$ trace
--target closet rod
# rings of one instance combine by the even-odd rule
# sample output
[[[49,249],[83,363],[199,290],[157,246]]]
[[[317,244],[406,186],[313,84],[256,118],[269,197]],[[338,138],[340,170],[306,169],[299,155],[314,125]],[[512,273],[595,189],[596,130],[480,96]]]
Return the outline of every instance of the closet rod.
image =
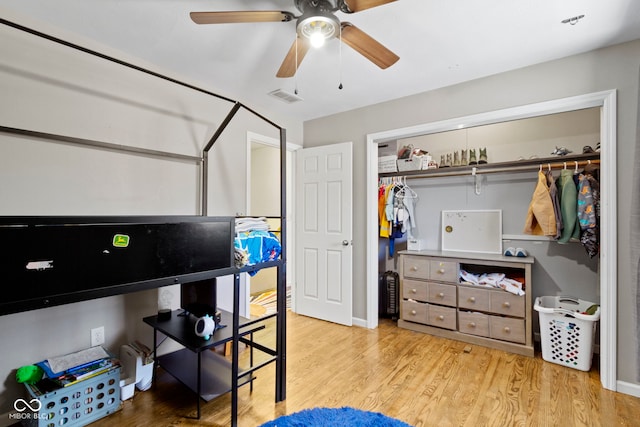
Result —
[[[402,176],[408,179],[429,178],[453,176],[473,176],[475,168],[475,175],[494,173],[519,172],[529,172],[539,170],[548,170],[549,166],[552,169],[564,169],[566,163],[566,169],[573,170],[577,167],[583,167],[589,164],[599,165],[601,160],[583,160],[581,161],[553,162],[541,162],[537,164],[506,166],[500,166],[492,167],[485,164],[480,167],[469,166],[446,168],[432,169],[425,171],[421,174],[414,173],[419,171],[415,171],[411,174],[394,173],[393,176]],[[379,174],[382,176],[392,176],[388,174]]]

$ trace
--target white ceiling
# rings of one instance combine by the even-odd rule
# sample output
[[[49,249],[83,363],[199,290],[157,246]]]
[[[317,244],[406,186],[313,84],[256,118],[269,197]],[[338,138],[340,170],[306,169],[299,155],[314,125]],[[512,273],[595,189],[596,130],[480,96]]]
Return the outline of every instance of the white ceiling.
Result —
[[[171,73],[219,94],[234,99],[263,114],[275,113],[306,120],[442,87],[461,82],[640,38],[640,0],[400,0],[354,14],[335,13],[340,20],[351,22],[398,55],[401,59],[387,70],[381,70],[349,47],[334,39],[320,50],[311,50],[304,59],[295,78],[279,79],[274,76],[295,37],[295,22],[273,23],[195,25],[188,16],[190,11],[283,10],[299,14],[290,0],[1,0],[0,9],[88,38],[157,66],[156,71]],[[293,94],[296,87],[303,102],[287,104],[266,94],[278,88]],[[576,25],[562,24],[562,19],[585,15]],[[337,89],[341,81],[344,89]]]

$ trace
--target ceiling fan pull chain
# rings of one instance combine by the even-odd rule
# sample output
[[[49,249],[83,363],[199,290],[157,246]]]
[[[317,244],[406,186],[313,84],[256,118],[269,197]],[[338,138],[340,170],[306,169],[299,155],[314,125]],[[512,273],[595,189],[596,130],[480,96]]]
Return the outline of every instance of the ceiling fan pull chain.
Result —
[[[339,84],[338,89],[341,90],[343,89],[342,78],[342,27],[340,24],[339,29]]]
[[[298,67],[298,37],[296,33],[295,42],[295,64],[294,85],[294,95],[298,95],[297,75]]]

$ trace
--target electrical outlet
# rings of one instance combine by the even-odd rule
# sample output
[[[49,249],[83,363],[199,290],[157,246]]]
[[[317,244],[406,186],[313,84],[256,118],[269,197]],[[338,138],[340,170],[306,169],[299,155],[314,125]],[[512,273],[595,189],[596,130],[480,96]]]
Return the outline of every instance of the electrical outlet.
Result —
[[[104,326],[100,326],[91,330],[91,345],[92,347],[104,344],[105,340],[105,337]]]

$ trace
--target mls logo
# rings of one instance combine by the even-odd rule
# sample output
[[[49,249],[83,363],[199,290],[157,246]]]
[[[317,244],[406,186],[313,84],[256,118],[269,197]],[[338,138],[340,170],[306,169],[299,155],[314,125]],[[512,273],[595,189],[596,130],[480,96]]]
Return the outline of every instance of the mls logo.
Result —
[[[18,398],[14,403],[14,409],[19,412],[23,412],[28,409],[34,412],[38,412],[41,408],[42,403],[37,399],[32,399],[28,402],[22,398]]]

